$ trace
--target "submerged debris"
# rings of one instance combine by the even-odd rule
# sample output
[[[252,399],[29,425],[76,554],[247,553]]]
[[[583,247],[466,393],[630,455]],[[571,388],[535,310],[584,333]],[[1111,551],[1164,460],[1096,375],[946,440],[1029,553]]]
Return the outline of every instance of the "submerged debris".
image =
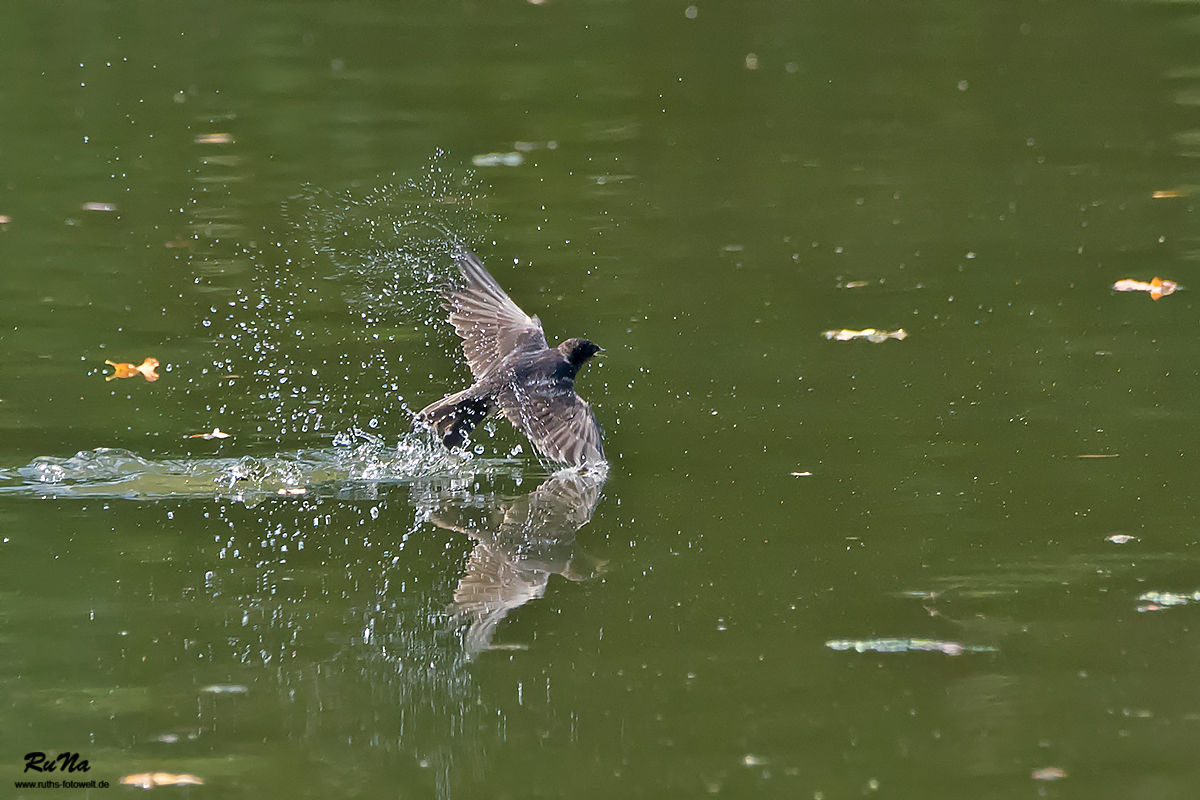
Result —
[[[1124,292],[1142,291],[1148,292],[1153,300],[1157,300],[1162,297],[1173,293],[1181,288],[1177,283],[1155,277],[1149,283],[1132,279],[1122,279],[1113,284],[1113,290]]]
[[[840,330],[828,330],[823,333],[824,337],[829,340],[846,341],[860,338],[875,343],[879,343],[889,339],[904,340],[908,335],[903,328],[893,331],[886,331],[869,328],[861,330],[844,329]]]

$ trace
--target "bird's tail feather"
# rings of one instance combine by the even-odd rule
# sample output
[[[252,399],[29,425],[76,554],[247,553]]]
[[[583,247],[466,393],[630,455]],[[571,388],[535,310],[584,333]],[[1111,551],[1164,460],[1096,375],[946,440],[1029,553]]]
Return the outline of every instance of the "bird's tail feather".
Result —
[[[470,432],[480,422],[492,411],[494,404],[490,397],[480,396],[473,386],[464,390],[446,397],[429,405],[418,414],[417,421],[422,424],[438,432],[442,437],[443,443],[449,448],[461,446]]]

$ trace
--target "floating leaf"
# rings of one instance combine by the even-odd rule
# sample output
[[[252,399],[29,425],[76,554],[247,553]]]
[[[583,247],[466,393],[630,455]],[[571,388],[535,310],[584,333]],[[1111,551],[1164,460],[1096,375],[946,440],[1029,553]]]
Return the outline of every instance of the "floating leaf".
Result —
[[[473,165],[481,167],[502,166],[508,166],[513,167],[520,166],[525,160],[523,155],[519,152],[514,151],[507,153],[491,153],[473,156],[472,161]]]
[[[81,205],[81,209],[87,211],[112,212],[117,211],[117,207],[115,204],[99,202],[86,202]]]
[[[248,694],[248,689],[245,685],[225,684],[216,684],[203,687],[201,691],[205,693],[214,694]]]
[[[941,652],[947,655],[957,656],[967,652],[995,652],[996,648],[989,646],[966,645],[956,642],[938,640],[898,638],[882,638],[880,639],[854,640],[831,640],[824,643],[831,649],[841,651],[854,650],[861,653],[866,652],[897,653],[915,651],[928,651]]]
[[[1185,605],[1196,602],[1200,602],[1200,591],[1187,594],[1151,591],[1144,593],[1138,597],[1138,601],[1143,604],[1137,607],[1137,611],[1141,612],[1162,610],[1169,607]]]
[[[1031,776],[1034,780],[1040,780],[1051,781],[1067,778],[1067,772],[1061,768],[1057,767],[1046,767],[1044,768],[1036,769],[1032,771]]]
[[[120,363],[106,360],[105,364],[114,367],[114,374],[105,377],[107,382],[119,378],[131,378],[140,374],[149,382],[156,381],[159,377],[155,369],[160,363],[156,358],[148,357],[138,366],[125,362]]]
[[[1176,198],[1189,196],[1190,192],[1187,188],[1177,188],[1179,189],[1160,190],[1154,191],[1152,196],[1155,199]]]
[[[222,431],[218,428],[214,428],[211,433],[203,433],[188,435],[185,438],[193,439],[198,438],[208,440],[229,438],[231,434]]]
[[[1116,291],[1126,292],[1139,291],[1148,292],[1154,300],[1173,293],[1181,287],[1175,282],[1154,277],[1149,283],[1132,279],[1123,279],[1116,282],[1112,288]]]
[[[195,137],[194,141],[198,144],[229,144],[235,141],[233,135],[228,133],[209,133],[207,134],[200,134]]]
[[[889,339],[904,340],[908,335],[903,328],[893,331],[886,331],[869,328],[861,330],[851,330],[847,329],[837,330],[828,330],[823,333],[824,337],[829,340],[846,341],[860,338],[875,343],[879,343]]]
[[[120,783],[124,785],[138,786],[148,790],[156,786],[203,785],[205,780],[197,776],[188,774],[179,774],[160,772],[127,775],[121,778]]]

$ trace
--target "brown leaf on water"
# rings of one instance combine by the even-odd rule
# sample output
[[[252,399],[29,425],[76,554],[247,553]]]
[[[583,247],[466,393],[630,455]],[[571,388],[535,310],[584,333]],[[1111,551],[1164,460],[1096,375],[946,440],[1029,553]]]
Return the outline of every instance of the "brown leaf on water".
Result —
[[[1068,775],[1064,769],[1057,767],[1044,767],[1032,771],[1031,776],[1034,780],[1052,781],[1066,778]]]
[[[138,786],[147,790],[157,786],[204,785],[204,780],[197,776],[189,774],[179,774],[160,772],[127,775],[121,778],[119,782],[123,785]]]
[[[147,357],[142,364],[136,366],[131,363],[106,360],[105,364],[112,366],[114,370],[114,374],[106,376],[106,381],[111,381],[118,378],[131,378],[140,374],[149,382],[155,381],[160,377],[154,369],[161,364],[156,358]]]
[[[229,144],[235,141],[233,135],[228,133],[209,133],[196,135],[194,139],[195,143],[200,144]]]
[[[1076,456],[1077,458],[1086,459],[1090,459],[1113,458],[1119,457],[1119,454],[1112,453],[1114,454],[1081,454]]]
[[[1190,192],[1187,188],[1176,188],[1178,189],[1160,190],[1154,191],[1152,196],[1155,199],[1176,198],[1189,196]]]
[[[1173,293],[1182,287],[1175,282],[1154,277],[1150,282],[1139,281],[1134,279],[1122,279],[1113,284],[1112,288],[1116,291],[1128,292],[1137,291],[1143,291],[1149,293],[1154,300]]]

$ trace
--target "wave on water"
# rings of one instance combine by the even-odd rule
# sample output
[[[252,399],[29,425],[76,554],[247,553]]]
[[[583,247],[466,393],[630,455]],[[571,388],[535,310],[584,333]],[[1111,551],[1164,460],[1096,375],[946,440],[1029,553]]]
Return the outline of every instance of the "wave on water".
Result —
[[[125,449],[105,448],[79,452],[70,457],[39,456],[26,466],[0,471],[0,493],[39,497],[118,498],[137,500],[184,499],[209,499],[230,500],[252,505],[272,497],[322,497],[348,499],[375,497],[381,485],[408,484],[438,479],[454,482],[470,481],[481,475],[520,479],[524,464],[514,459],[485,459],[468,452],[449,452],[429,434],[414,433],[403,436],[395,446],[387,446],[381,438],[357,431],[336,436],[333,447],[306,449],[266,456],[151,460]]]

